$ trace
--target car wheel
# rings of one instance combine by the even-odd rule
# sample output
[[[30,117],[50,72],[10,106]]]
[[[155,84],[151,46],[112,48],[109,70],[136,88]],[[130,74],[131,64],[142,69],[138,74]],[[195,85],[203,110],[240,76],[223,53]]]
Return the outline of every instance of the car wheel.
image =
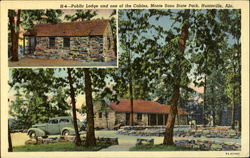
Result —
[[[36,137],[36,135],[35,131],[30,131],[29,134],[29,136],[31,139]]]
[[[69,130],[64,130],[62,133],[63,136],[68,136],[69,134]]]

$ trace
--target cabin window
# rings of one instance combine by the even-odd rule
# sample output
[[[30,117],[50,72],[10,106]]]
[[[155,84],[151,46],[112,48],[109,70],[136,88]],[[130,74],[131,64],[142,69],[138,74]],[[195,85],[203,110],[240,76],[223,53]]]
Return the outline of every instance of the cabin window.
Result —
[[[98,114],[99,118],[102,118],[102,112],[99,112]]]
[[[68,48],[69,46],[70,48],[70,38],[68,37],[64,37],[66,38],[63,38],[64,47]]]
[[[138,113],[137,116],[137,120],[140,121],[142,120],[142,114]]]
[[[55,47],[55,37],[50,37],[49,40],[49,47]]]

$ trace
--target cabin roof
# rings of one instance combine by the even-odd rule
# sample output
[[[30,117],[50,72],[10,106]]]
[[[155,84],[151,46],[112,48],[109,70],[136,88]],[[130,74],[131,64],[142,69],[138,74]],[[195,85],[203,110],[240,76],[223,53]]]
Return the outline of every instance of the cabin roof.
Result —
[[[35,25],[27,31],[24,34],[24,36],[69,36],[96,36],[103,35],[105,30],[109,23],[109,20],[103,19],[105,20],[89,20],[72,22],[68,22],[52,24],[39,24]]]
[[[166,114],[170,113],[170,105],[164,105],[157,102],[152,101],[138,100],[134,100],[133,103],[133,111],[137,113],[157,113]],[[113,110],[117,112],[129,112],[131,111],[130,100],[128,99],[120,99],[120,101],[118,102],[113,102],[109,104],[109,107]],[[188,113],[181,108],[177,107],[178,113],[180,115],[187,115]]]

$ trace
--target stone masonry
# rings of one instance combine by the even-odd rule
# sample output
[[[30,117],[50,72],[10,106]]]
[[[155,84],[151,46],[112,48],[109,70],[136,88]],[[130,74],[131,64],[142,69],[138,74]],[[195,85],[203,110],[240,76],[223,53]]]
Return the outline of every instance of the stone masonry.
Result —
[[[70,60],[91,61],[110,61],[116,59],[116,56],[114,50],[114,46],[115,42],[113,37],[112,32],[110,25],[107,25],[107,26],[103,34],[104,35],[88,36],[76,37],[72,36],[68,37],[62,37],[58,36],[54,37],[43,37],[27,36],[26,39],[28,42],[30,37],[35,39],[35,49],[32,55],[28,52],[25,53],[30,57],[35,58],[58,59]],[[64,38],[68,38],[70,40],[69,45],[69,47],[64,47]],[[55,38],[55,43],[53,47],[50,47],[50,38]],[[26,48],[27,46],[26,50],[28,50],[30,46],[27,42]]]

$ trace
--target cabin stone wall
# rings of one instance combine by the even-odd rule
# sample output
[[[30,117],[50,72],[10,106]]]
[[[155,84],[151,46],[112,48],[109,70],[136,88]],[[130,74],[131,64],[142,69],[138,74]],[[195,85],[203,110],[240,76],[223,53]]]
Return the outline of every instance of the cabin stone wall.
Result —
[[[33,58],[59,59],[69,60],[92,61],[108,61],[116,59],[116,56],[114,50],[114,43],[115,43],[110,25],[108,25],[105,30],[103,35],[99,36],[72,37],[68,37],[70,38],[70,47],[64,47],[64,37],[54,37],[55,39],[55,45],[54,47],[50,47],[49,40],[50,37],[34,37],[36,36],[25,37],[25,40],[28,42],[26,46],[26,50],[25,54]],[[32,38],[36,39],[35,40],[31,47],[30,40],[28,40]],[[30,48],[32,48],[32,51],[29,51]]]
[[[29,55],[31,55],[35,58],[44,58],[72,60],[72,59],[76,60],[93,61],[104,61],[105,59],[105,53],[103,53],[103,37],[101,36],[95,36],[91,37],[69,37],[70,39],[70,47],[64,47],[63,42],[63,37],[55,37],[55,45],[54,47],[50,47],[49,42],[49,37],[36,37],[36,44],[34,53]]]
[[[107,115],[106,114],[105,112],[96,112],[94,120],[95,122],[95,128],[113,128],[115,125],[115,112],[107,112]],[[101,117],[100,118],[99,113],[101,113]],[[109,116],[107,117],[105,116]]]

